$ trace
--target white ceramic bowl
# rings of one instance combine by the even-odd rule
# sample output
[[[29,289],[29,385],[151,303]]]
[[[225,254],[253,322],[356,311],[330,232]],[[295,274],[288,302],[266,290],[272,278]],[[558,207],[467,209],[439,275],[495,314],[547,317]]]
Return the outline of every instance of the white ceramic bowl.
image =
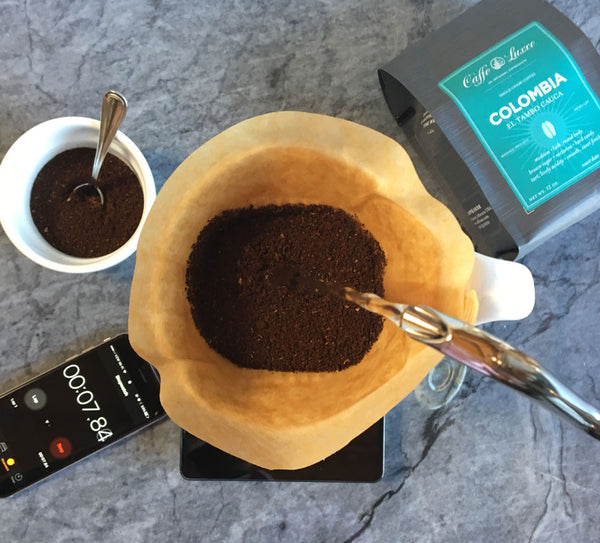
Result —
[[[131,238],[117,250],[101,257],[83,258],[67,255],[52,247],[41,235],[34,224],[30,211],[30,194],[33,182],[44,165],[55,156],[66,150],[79,147],[96,147],[99,131],[99,121],[81,117],[64,117],[43,122],[24,133],[9,149],[0,166],[0,222],[8,237],[21,253],[40,265],[58,271],[72,273],[84,273],[96,271],[116,265],[134,253],[143,224],[156,197],[156,190],[152,173],[142,153],[132,141],[122,133],[118,131],[108,151],[127,163],[136,174],[143,190],[144,206],[141,221]]]

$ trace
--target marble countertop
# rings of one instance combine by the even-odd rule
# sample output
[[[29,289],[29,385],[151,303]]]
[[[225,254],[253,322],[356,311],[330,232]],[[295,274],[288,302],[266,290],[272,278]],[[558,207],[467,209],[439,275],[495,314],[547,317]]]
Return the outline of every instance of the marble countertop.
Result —
[[[469,371],[464,386],[446,408],[431,411],[421,406],[412,394],[387,417],[386,475],[380,482],[367,484],[229,482],[184,481],[179,472],[179,430],[169,419],[84,461],[24,493],[3,501],[0,513],[0,541],[194,541],[295,542],[334,541],[597,541],[600,492],[600,443],[502,385]],[[0,0],[3,28],[0,38],[0,159],[21,133],[43,120],[70,115],[98,117],[100,96],[111,87],[126,94],[130,107],[122,130],[139,145],[153,170],[158,190],[186,155],[228,126],[257,114],[290,108],[351,119],[404,142],[384,103],[375,70],[413,42],[463,12],[477,0],[303,0],[195,2],[137,0],[118,2]],[[80,277],[46,270],[23,257],[0,231],[0,390],[8,389],[109,336],[126,330],[129,289],[136,257],[110,270]],[[600,338],[598,314],[600,303],[599,213],[593,214],[524,257],[535,278],[537,301],[533,313],[523,321],[492,324],[489,330],[528,352],[589,401],[600,405]],[[600,16],[596,0],[552,0],[553,4],[575,21],[600,50]]]

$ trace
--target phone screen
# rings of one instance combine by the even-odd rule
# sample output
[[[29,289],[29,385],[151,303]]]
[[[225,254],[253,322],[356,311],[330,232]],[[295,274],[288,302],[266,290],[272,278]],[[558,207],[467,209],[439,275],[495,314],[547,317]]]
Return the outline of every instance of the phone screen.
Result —
[[[249,463],[222,451],[182,430],[180,466],[182,476],[189,479],[230,480],[312,481],[347,482],[376,482],[382,478],[384,470],[384,418],[376,423],[343,448],[327,458],[313,465],[297,470],[268,470]]]
[[[126,335],[121,335],[85,352],[0,397],[0,496],[7,496],[42,479],[158,419],[164,414],[159,402],[159,381],[152,368],[132,350]]]

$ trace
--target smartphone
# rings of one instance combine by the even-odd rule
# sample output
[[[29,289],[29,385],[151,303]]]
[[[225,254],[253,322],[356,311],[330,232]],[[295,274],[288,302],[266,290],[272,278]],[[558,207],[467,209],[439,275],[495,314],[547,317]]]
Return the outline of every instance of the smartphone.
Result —
[[[381,479],[384,473],[384,435],[384,418],[380,420],[354,439],[346,446],[327,458],[313,465],[297,470],[268,470],[249,463],[222,451],[182,430],[181,439],[180,472],[184,478],[192,480],[250,480],[336,482],[375,482]]]
[[[155,369],[137,355],[129,343],[127,334],[112,338],[0,396],[0,497],[6,497],[34,484],[99,450],[161,419],[165,415],[159,401],[159,379]]]

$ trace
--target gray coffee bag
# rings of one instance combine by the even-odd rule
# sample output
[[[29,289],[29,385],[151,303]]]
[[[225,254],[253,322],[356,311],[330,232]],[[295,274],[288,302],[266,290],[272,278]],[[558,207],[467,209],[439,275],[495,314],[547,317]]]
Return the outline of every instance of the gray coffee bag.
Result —
[[[378,71],[384,96],[393,116],[409,137],[427,170],[428,188],[452,210],[480,253],[510,259],[521,257],[563,229],[593,212],[600,206],[600,56],[580,29],[561,13],[543,0],[483,0],[456,19],[409,48]]]

